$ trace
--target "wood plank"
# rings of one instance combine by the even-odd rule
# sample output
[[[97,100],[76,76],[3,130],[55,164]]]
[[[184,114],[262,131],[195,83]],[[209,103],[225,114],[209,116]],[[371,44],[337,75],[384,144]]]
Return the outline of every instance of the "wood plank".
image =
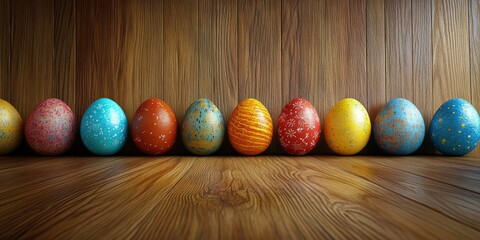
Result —
[[[59,168],[47,172],[51,174],[56,174],[74,167],[76,161],[81,161],[83,165],[67,175],[46,180],[37,185],[27,187],[30,191],[23,192],[13,191],[2,194],[2,215],[1,220],[2,224],[8,231],[1,232],[1,236],[36,238],[82,238],[96,236],[113,237],[117,238],[128,236],[137,226],[126,220],[131,219],[141,219],[171,191],[175,184],[191,167],[196,158],[167,158],[145,161],[146,158],[120,159],[112,158],[93,159],[89,158],[79,159],[72,159],[64,158]],[[115,227],[106,227],[102,224],[90,224],[94,221],[103,222]],[[18,216],[29,216],[29,219],[23,219]],[[19,198],[19,200],[13,202],[8,199]],[[42,203],[42,208],[34,207]],[[101,164],[95,164],[95,159]],[[97,166],[91,167],[91,163]],[[130,218],[124,218],[126,214]],[[24,181],[18,177],[17,180]],[[42,176],[37,174],[32,176]]]
[[[413,67],[412,58],[413,60],[412,45],[412,8],[411,1],[402,0],[400,1],[386,1],[385,6],[386,47],[386,95],[387,101],[399,97],[405,98],[412,101],[414,97]]]
[[[246,0],[239,0],[238,5],[238,50],[239,64],[238,68],[239,78],[239,102],[250,97],[256,98],[263,103],[270,113],[274,124],[274,129],[276,129],[276,123],[282,107],[281,86],[282,82],[281,73],[281,2],[273,0],[263,0],[254,2]],[[280,145],[278,141],[273,141],[266,153],[280,152]],[[274,139],[276,139],[276,133],[274,133]]]
[[[54,4],[53,0],[40,0],[32,2],[30,1],[20,0],[18,1],[12,1],[12,18],[11,27],[12,31],[11,40],[11,75],[10,89],[11,93],[10,97],[12,105],[16,107],[23,119],[25,119],[33,108],[47,98],[52,97],[53,81],[53,72],[54,30]]]
[[[325,88],[324,68],[325,40],[325,34],[323,30],[325,26],[325,1],[321,1],[309,0],[305,1],[291,0],[284,0],[282,3],[282,53],[281,57],[282,61],[282,104],[281,108],[294,98],[303,98],[309,101],[315,108],[319,115],[322,124],[326,116],[328,109],[324,102],[326,93]],[[319,145],[323,145],[315,149],[313,153],[325,152],[325,149],[322,138]]]
[[[10,52],[11,48],[10,44],[11,34],[10,8],[11,2],[10,0],[6,0],[4,1],[0,1],[0,98],[7,101],[10,101]]]
[[[199,83],[198,66],[199,62],[198,35],[198,1],[193,2],[186,0],[176,1],[178,0],[165,0],[164,3],[164,54],[163,58],[164,68],[164,80],[163,93],[164,99],[172,108],[176,115],[180,127],[182,123],[184,113],[193,101],[197,100],[198,96]],[[174,154],[187,153],[183,146],[181,139],[181,134],[178,134],[177,142],[170,152]]]
[[[77,74],[75,87],[77,94],[75,112],[83,114],[87,108],[96,100],[103,97],[114,98],[114,92],[116,81],[113,69],[114,61],[113,55],[114,47],[113,0],[107,0],[105,1],[75,1],[76,29],[76,47],[77,51],[76,56],[77,67],[76,70]]]
[[[368,98],[367,105],[367,111],[369,112],[370,120],[373,122],[380,110],[386,104],[386,60],[385,37],[385,4],[383,0],[369,0],[366,2],[367,26],[367,42],[366,40],[367,46],[367,94]],[[380,152],[375,143],[373,138],[371,137],[367,146],[369,154],[379,154]]]
[[[435,210],[460,222],[477,230],[480,230],[480,220],[478,217],[480,214],[480,194],[469,191],[427,178],[416,175],[408,172],[404,172],[387,166],[373,163],[366,157],[351,158],[347,160],[339,157],[333,157],[326,162],[337,167],[342,170],[365,179],[384,188],[392,191]]]
[[[447,160],[443,157],[428,156],[428,157],[421,158],[421,161],[412,161],[407,157],[399,157],[397,158],[385,157],[370,159],[374,163],[387,165],[396,169],[413,173],[414,174],[428,178],[454,186],[468,190],[473,192],[480,193],[480,169],[464,164],[455,164]]]
[[[470,87],[472,99],[472,103],[475,108],[480,112],[480,1],[476,0],[470,0],[470,12],[469,17],[470,25],[469,29],[470,39],[470,72],[471,76],[470,81]],[[475,154],[480,154],[480,148],[477,147],[473,152]]]
[[[468,22],[469,8],[468,0],[451,1],[445,0],[434,0],[433,19],[433,85],[434,107],[435,110],[439,108],[441,104],[450,99],[458,97],[471,101],[470,80],[469,39],[469,26]]]
[[[427,131],[425,135],[425,139],[421,147],[417,153],[428,154],[433,154],[434,152],[428,131],[430,121],[434,114],[435,110],[433,106],[433,84],[432,67],[433,63],[432,40],[432,13],[433,9],[431,0],[421,0],[417,1],[412,1],[412,19],[413,55],[413,91],[414,95],[412,101],[417,107],[422,114],[425,122]]]
[[[22,158],[0,157],[0,178],[9,180],[0,182],[0,224],[6,229],[0,233],[0,238],[169,238],[272,238],[306,238],[310,239],[327,238],[395,238],[399,236],[406,238],[479,238],[480,232],[467,225],[478,227],[475,218],[479,209],[478,194],[461,189],[409,171],[408,166],[424,165],[422,171],[430,176],[433,163],[447,158],[442,157],[432,160],[428,157],[339,157],[335,156],[307,157],[271,157],[162,157],[158,158],[146,157],[90,157],[78,158],[70,157]],[[466,171],[460,171],[456,164],[441,161],[442,166],[458,177],[462,177]],[[408,167],[405,171],[397,166]]]
[[[366,59],[366,34],[367,30],[366,25],[366,1],[342,0],[340,1],[327,1],[325,10],[326,14],[326,24],[325,69],[325,91],[326,95],[324,103],[327,105],[328,111],[339,101],[348,97],[358,99],[368,110]]]
[[[205,97],[213,101],[222,113],[226,127],[231,113],[238,103],[238,65],[237,42],[237,1],[225,0],[201,0],[199,4],[199,44],[198,48],[199,52],[199,98]],[[228,140],[224,142],[218,154],[230,154],[234,151]]]
[[[72,110],[76,109],[75,105],[76,93],[76,34],[75,11],[75,1],[73,0],[68,1],[60,0],[54,0],[54,55],[53,78],[53,96],[65,102]],[[76,113],[77,122],[81,118],[81,114],[77,112]]]

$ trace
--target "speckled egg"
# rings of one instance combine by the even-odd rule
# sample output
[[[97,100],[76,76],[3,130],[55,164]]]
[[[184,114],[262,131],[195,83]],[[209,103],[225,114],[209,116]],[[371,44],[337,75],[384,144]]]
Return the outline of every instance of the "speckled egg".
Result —
[[[310,152],[317,144],[320,137],[321,127],[319,117],[315,108],[307,100],[300,98],[295,98],[285,105],[278,119],[277,130],[280,143],[283,149],[288,153],[294,155],[304,155]]]
[[[373,126],[373,137],[378,147],[383,151],[389,154],[396,155],[407,155],[412,153],[420,147],[425,137],[425,124],[422,116],[420,112],[414,104],[407,100],[402,98],[397,98],[388,102],[380,111],[376,117]]]
[[[431,122],[429,132],[433,145],[437,150],[446,155],[461,156],[469,153],[477,146],[480,139],[480,118],[477,111],[475,109],[468,101],[460,98],[454,98],[444,103],[435,113]]]
[[[112,100],[107,98],[101,98],[92,103],[87,109],[84,115],[83,114],[80,131],[82,141],[88,150],[97,155],[112,155],[120,151],[125,144],[127,137],[128,125],[126,115],[120,106]]]
[[[32,112],[30,112],[25,124],[25,137],[30,147],[39,154],[46,155],[56,155],[64,153],[70,149],[73,144],[75,139],[76,123],[75,115],[69,107],[63,101],[54,98],[50,98],[37,105]]]
[[[362,104],[355,99],[347,98],[338,102],[330,111],[327,116],[324,126],[324,130],[326,142],[329,148],[336,153],[342,155],[354,155],[361,151],[367,145],[371,132],[371,125],[368,113]]]
[[[137,148],[143,152],[152,155],[160,155],[164,154],[174,146],[177,135],[177,120],[175,115],[170,106],[160,99],[156,98],[151,98],[141,104],[136,111],[132,123],[132,127],[131,131],[133,140]]]
[[[192,103],[185,113],[182,125],[182,140],[187,150],[194,154],[201,155],[209,155],[214,153],[221,147],[225,133],[225,126],[222,114],[212,101],[205,98],[201,98]]]
[[[259,101],[252,98],[248,98],[240,103],[234,110],[231,115],[228,124],[228,129],[227,127],[229,141],[234,149],[241,154],[246,155],[258,155],[264,152],[269,146],[273,137],[273,125],[270,113],[268,111],[264,105]]]
[[[19,147],[22,141],[23,135],[23,122],[21,117],[17,110],[8,102],[0,99],[0,155],[4,155],[8,154],[12,152]]]

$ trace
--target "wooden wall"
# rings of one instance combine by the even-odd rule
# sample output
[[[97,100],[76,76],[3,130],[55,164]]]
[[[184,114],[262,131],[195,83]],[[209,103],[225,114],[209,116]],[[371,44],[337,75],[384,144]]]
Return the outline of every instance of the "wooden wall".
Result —
[[[322,121],[334,103],[346,97],[356,98],[364,104],[373,119],[380,107],[394,97],[404,97],[415,103],[428,123],[440,104],[453,97],[462,97],[472,102],[480,110],[480,0],[472,0],[233,0],[0,0],[0,97],[12,103],[24,118],[44,98],[55,97],[63,100],[74,110],[79,120],[89,104],[99,97],[110,97],[121,105],[130,120],[138,105],[147,98],[156,97],[164,99],[174,110],[179,120],[190,103],[200,97],[212,99],[227,118],[238,102],[248,97],[255,97],[265,104],[276,121],[281,109],[293,97],[304,97],[317,108]],[[280,153],[279,143],[275,141],[268,153]],[[432,153],[432,147],[428,142],[422,149],[422,153]],[[316,152],[322,153],[327,150],[323,142]],[[375,153],[375,146],[370,144],[366,153]],[[184,149],[179,145],[173,153],[184,153]],[[228,153],[232,150],[227,144],[221,152]]]

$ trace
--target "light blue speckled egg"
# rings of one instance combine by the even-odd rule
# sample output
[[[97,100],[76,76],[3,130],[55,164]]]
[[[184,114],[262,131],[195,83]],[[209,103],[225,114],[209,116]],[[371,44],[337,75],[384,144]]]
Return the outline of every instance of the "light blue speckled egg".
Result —
[[[480,138],[480,118],[477,111],[475,109],[468,101],[460,98],[455,98],[447,101],[437,110],[432,120],[430,127],[430,135],[435,148],[445,155],[462,156],[472,151],[477,145]]]
[[[110,99],[106,98],[102,98],[97,100],[89,106],[82,118],[80,130],[81,138],[88,150],[97,155],[112,155],[120,151],[125,144],[127,138],[128,124],[126,116],[121,107],[117,103]]]
[[[201,98],[192,103],[185,113],[182,126],[182,140],[187,150],[194,154],[201,155],[209,155],[215,152],[221,147],[225,133],[225,127],[223,117],[220,111],[213,102],[205,98]]]
[[[426,130],[424,120],[418,108],[411,102],[402,98],[397,98],[390,101],[381,109],[374,122],[373,127],[373,137],[378,147],[383,151],[389,154],[396,155],[407,155],[412,153],[420,147],[424,139]]]

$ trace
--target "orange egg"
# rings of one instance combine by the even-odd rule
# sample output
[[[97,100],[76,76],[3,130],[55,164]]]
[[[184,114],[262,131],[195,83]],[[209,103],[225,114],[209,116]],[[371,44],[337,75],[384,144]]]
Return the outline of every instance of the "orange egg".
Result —
[[[229,140],[234,149],[241,154],[246,155],[258,155],[264,152],[269,146],[272,140],[273,134],[273,126],[270,114],[263,104],[259,101],[252,98],[248,98],[240,103],[234,110],[232,113],[228,123],[228,127],[227,131]]]

